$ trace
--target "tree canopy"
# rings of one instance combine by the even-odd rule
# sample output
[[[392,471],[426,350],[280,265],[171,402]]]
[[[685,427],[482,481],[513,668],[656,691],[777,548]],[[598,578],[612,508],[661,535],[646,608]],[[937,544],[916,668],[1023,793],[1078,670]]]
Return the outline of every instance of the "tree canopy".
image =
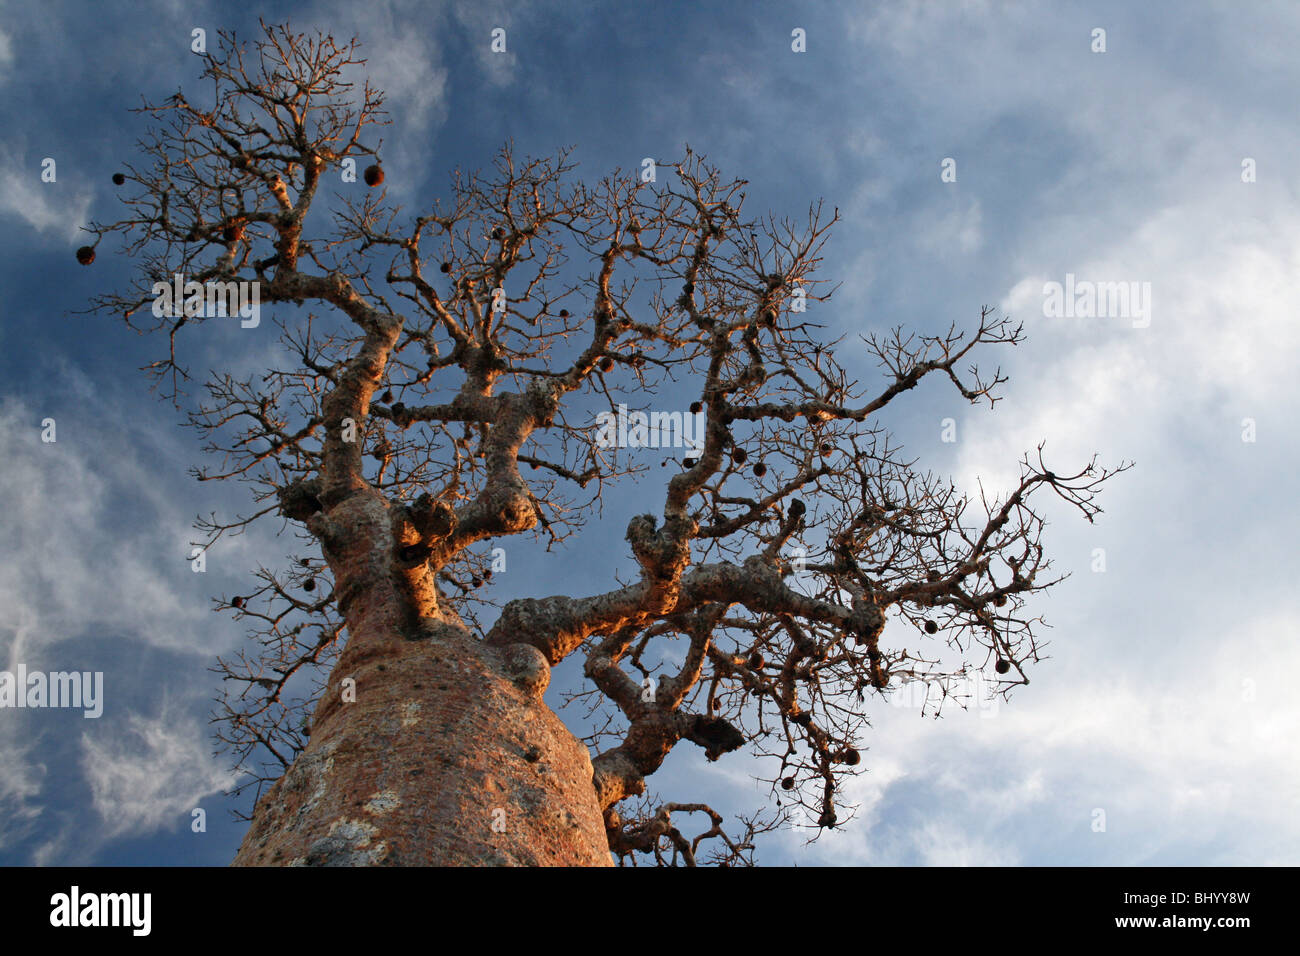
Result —
[[[204,61],[205,97],[178,94],[140,109],[152,122],[138,163],[126,165],[122,218],[90,227],[96,242],[115,234],[139,268],[130,287],[94,303],[166,343],[149,372],[163,395],[183,407],[211,456],[196,478],[247,482],[254,505],[245,515],[200,520],[203,548],[261,519],[289,523],[302,544],[280,567],[258,567],[255,587],[217,602],[250,630],[249,649],[221,663],[220,737],[259,786],[280,776],[308,741],[310,708],[343,644],[359,589],[340,586],[316,544],[331,546],[330,504],[364,488],[388,501],[401,547],[395,560],[412,620],[452,621],[490,644],[531,643],[552,666],[577,654],[585,683],[566,692],[590,724],[596,789],[614,854],[695,863],[707,838],[714,862],[751,862],[754,833],[786,822],[827,828],[845,823],[844,779],[865,770],[866,700],[915,683],[941,703],[978,671],[1002,694],[1026,682],[1040,651],[1031,599],[1054,584],[1035,502],[1054,494],[1093,520],[1097,488],[1114,473],[1092,461],[1056,474],[1037,449],[1023,457],[1019,482],[999,498],[973,497],[904,457],[881,420],[885,409],[924,380],[956,389],[966,402],[995,404],[1004,376],[976,364],[996,349],[1022,342],[1023,327],[990,308],[939,335],[873,330],[855,339],[827,340],[819,323],[835,289],[817,274],[837,213],[815,203],[798,220],[746,214],[746,180],[728,177],[697,152],[584,181],[568,148],[542,158],[521,157],[507,144],[483,172],[455,174],[444,197],[412,215],[390,203],[380,160],[383,95],[361,80],[358,45],[272,26],[250,52],[231,34]],[[272,360],[260,375],[214,371],[192,398],[186,341],[207,322],[232,320],[201,309],[155,309],[156,285],[178,274],[200,284],[252,282],[271,315],[252,335],[279,330]],[[573,580],[574,593],[496,598],[498,549],[518,535],[543,541],[559,560],[590,520],[624,522],[634,576]],[[682,740],[714,759],[747,753],[773,799],[731,833],[709,805],[650,800],[645,782]],[[628,438],[627,425],[668,427],[681,454],[647,454]],[[836,357],[862,349],[880,365],[877,381],[857,382]],[[624,513],[610,489],[634,484],[642,513]],[[683,817],[707,821],[685,836]]]

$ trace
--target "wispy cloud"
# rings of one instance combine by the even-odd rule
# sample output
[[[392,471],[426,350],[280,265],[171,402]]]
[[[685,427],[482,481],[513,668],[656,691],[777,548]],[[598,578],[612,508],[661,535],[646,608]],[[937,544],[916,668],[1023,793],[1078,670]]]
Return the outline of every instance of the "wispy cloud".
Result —
[[[161,713],[156,718],[134,714],[110,735],[88,732],[82,735],[82,766],[90,787],[94,808],[102,820],[102,838],[107,839],[176,827],[182,821],[188,824],[191,811],[207,796],[228,789],[237,778],[212,758],[199,723],[174,712],[164,699]]]
[[[70,242],[87,235],[78,228],[85,223],[93,196],[88,190],[68,185],[66,165],[63,179],[48,184],[41,179],[43,157],[34,155],[23,149],[14,150],[12,145],[0,147],[0,215],[18,218],[33,230]]]

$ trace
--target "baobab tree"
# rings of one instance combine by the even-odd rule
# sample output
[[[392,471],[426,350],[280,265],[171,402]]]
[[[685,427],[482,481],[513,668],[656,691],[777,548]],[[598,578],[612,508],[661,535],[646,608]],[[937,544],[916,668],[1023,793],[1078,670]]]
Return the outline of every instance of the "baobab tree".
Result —
[[[1097,487],[1114,473],[1091,463],[1065,476],[1027,454],[1018,484],[998,499],[972,498],[903,458],[880,422],[883,411],[924,380],[947,381],[968,403],[996,402],[1001,373],[981,374],[976,354],[1022,341],[1021,327],[985,308],[973,328],[940,334],[874,333],[852,343],[820,340],[815,320],[833,292],[816,274],[835,215],[814,204],[805,219],[745,218],[745,187],[693,153],[586,184],[567,152],[521,160],[508,145],[484,172],[454,176],[447,196],[408,218],[388,204],[376,130],[386,122],[382,94],[361,81],[358,45],[266,25],[252,52],[229,34],[204,59],[202,103],[183,92],[139,109],[151,123],[138,160],[120,171],[122,218],[92,224],[90,254],[110,234],[139,266],[128,289],[96,298],[93,306],[167,342],[149,371],[158,392],[182,407],[213,458],[195,477],[251,485],[250,513],[198,521],[203,550],[259,521],[275,521],[294,551],[217,605],[251,630],[248,650],[219,662],[218,737],[258,791],[237,864],[467,864],[752,863],[755,834],[777,826],[844,826],[846,779],[863,770],[867,701],[913,683],[942,701],[979,672],[1002,694],[1023,683],[1039,652],[1026,602],[1051,585],[1035,499],[1052,492],[1093,520]],[[626,553],[607,556],[608,575],[573,576],[572,592],[493,600],[493,590],[528,591],[498,564],[512,541],[535,540],[559,561],[590,518],[626,524]],[[652,800],[646,781],[679,744],[743,764],[772,788],[771,804],[733,822],[687,794]],[[203,296],[252,288],[271,317],[252,326],[276,361],[263,375],[214,372],[192,389],[186,343],[208,323],[235,321]],[[544,700],[553,667],[576,654],[583,681],[566,695],[586,734],[576,737]],[[647,409],[690,439],[679,454],[640,449]],[[881,381],[862,386],[836,361],[850,347],[880,362]],[[200,294],[170,295],[176,276]]]

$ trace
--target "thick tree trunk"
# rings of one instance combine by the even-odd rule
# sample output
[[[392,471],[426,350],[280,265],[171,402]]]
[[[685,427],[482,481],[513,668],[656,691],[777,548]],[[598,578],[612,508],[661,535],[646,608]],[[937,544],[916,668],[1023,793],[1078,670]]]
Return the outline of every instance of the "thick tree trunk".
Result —
[[[253,822],[234,861],[236,865],[610,865],[608,845],[592,782],[592,764],[586,749],[540,699],[550,671],[540,652],[521,644],[502,649],[487,647],[450,627],[426,641],[395,640],[365,660],[344,660],[336,672],[356,679],[356,702],[342,702],[339,681],[334,679],[316,714],[309,746],[257,805]]]
[[[234,865],[612,865],[588,751],[542,701],[551,668],[540,651],[524,643],[495,647],[478,642],[457,622],[417,613],[427,578],[390,565],[394,545],[385,508],[375,496],[358,495],[332,510],[326,523],[313,526],[322,534],[346,614],[350,637],[315,712],[308,746],[281,779],[259,801]],[[355,680],[354,701],[345,682]]]

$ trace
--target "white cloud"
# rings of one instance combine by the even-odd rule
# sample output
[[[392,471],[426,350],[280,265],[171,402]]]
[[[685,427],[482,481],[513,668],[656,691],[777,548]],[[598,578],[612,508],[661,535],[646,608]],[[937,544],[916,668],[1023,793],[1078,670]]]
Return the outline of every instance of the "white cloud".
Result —
[[[359,103],[365,81],[384,95],[387,126],[370,126],[362,143],[375,148],[384,139],[380,157],[388,173],[385,187],[393,197],[414,197],[420,194],[419,186],[437,148],[437,133],[449,117],[450,73],[444,62],[444,22],[449,18],[445,7],[398,2],[374,3],[361,6],[340,0],[314,7],[306,20],[293,22],[294,30],[319,31],[333,36],[341,45],[355,36],[359,41],[357,54],[366,63],[344,70],[343,79],[353,84],[351,98]]]
[[[156,719],[131,714],[125,729],[117,728],[115,735],[82,734],[82,766],[91,789],[93,806],[105,824],[100,836],[107,839],[172,827],[189,816],[205,796],[227,789],[237,778],[212,759],[204,730],[195,720],[179,718],[164,701],[162,712]]]
[[[916,835],[915,842],[923,865],[950,867],[993,866],[1015,866],[1020,862],[1013,848],[1000,847],[973,835],[952,820],[936,820],[925,823]]]
[[[7,72],[8,68],[13,62],[12,42],[7,32],[0,28],[0,76]]]
[[[0,149],[0,209],[0,213],[20,218],[31,228],[43,233],[47,232],[70,243],[80,238],[89,239],[79,228],[87,223],[92,194],[87,190],[68,185],[69,170],[65,164],[62,168],[62,180],[46,184],[41,178],[43,157],[32,157],[22,150],[14,151],[7,146]]]
[[[63,394],[57,406],[38,408],[12,397],[0,403],[0,444],[6,455],[0,474],[0,536],[21,558],[0,563],[0,604],[7,612],[0,629],[0,669],[13,671],[17,665],[73,667],[60,644],[102,634],[127,642],[136,655],[141,643],[169,654],[193,655],[195,678],[201,678],[207,663],[239,637],[239,629],[210,612],[207,597],[233,571],[248,572],[254,550],[267,555],[267,540],[249,535],[220,543],[209,559],[209,574],[194,575],[186,559],[192,513],[174,491],[183,465],[172,479],[144,457],[181,463],[186,453],[171,425],[160,439],[122,425],[135,417],[76,368],[54,362],[49,377],[61,383]],[[210,760],[211,741],[205,728],[167,714],[153,722],[124,712],[111,707],[87,737],[86,749],[98,807],[120,806],[113,818],[136,830],[163,817],[131,803],[137,790],[163,801],[167,812],[205,786],[207,794],[225,782]],[[0,725],[0,844],[13,845],[35,831],[47,773],[35,712],[9,713]],[[44,841],[33,860],[60,860],[72,844],[84,855],[84,837],[74,840],[56,823],[41,824]],[[178,674],[179,692],[207,701],[212,695],[200,680]],[[54,418],[57,442],[41,442],[42,419]],[[116,700],[131,692],[129,674],[116,684]],[[153,796],[144,774],[159,772]],[[115,736],[123,730],[144,743]]]
[[[516,47],[520,40],[512,28],[513,14],[521,11],[521,4],[504,5],[488,3],[475,0],[472,2],[457,2],[452,5],[453,14],[465,32],[480,65],[489,81],[495,86],[504,87],[513,82],[518,65]],[[495,53],[492,48],[494,33],[498,28],[505,31],[505,51]]]
[[[971,254],[983,245],[982,208],[979,199],[962,200],[954,197],[951,201],[939,204],[927,211],[925,218],[916,226],[916,240],[921,247],[940,256],[957,251],[963,254]]]
[[[822,863],[1013,865],[1029,858],[1059,864],[1090,863],[1093,854],[1114,865],[1141,865],[1154,856],[1200,840],[1226,844],[1198,862],[1223,865],[1293,861],[1300,844],[1291,809],[1300,787],[1300,771],[1289,752],[1300,727],[1300,708],[1285,677],[1300,666],[1300,649],[1289,637],[1298,607],[1287,606],[1240,620],[1230,632],[1179,630],[1178,639],[1148,649],[1162,664],[1124,658],[1122,648],[1143,638],[1138,629],[1099,637],[1086,654],[1045,663],[1034,669],[1034,683],[992,715],[952,710],[939,722],[916,720],[916,713],[893,707],[876,707],[867,762],[870,770],[847,785],[846,800],[863,804],[848,830],[823,836],[813,851]],[[1092,833],[1093,809],[1106,811],[1107,832]]]
[[[133,455],[123,454],[119,434],[103,405],[93,414],[76,414],[70,407],[37,409],[10,398],[0,405],[0,441],[8,452],[0,486],[8,506],[0,512],[0,537],[23,546],[24,560],[0,564],[0,601],[28,626],[9,644],[9,655],[38,653],[60,641],[98,630],[131,633],[156,646],[176,650],[204,651],[195,640],[195,629],[208,610],[196,599],[184,548],[190,519],[164,491],[156,472]],[[124,503],[142,509],[152,520],[135,529],[120,523]],[[42,420],[54,418],[57,441],[41,442]],[[70,392],[78,388],[78,374],[68,369],[62,379]]]

